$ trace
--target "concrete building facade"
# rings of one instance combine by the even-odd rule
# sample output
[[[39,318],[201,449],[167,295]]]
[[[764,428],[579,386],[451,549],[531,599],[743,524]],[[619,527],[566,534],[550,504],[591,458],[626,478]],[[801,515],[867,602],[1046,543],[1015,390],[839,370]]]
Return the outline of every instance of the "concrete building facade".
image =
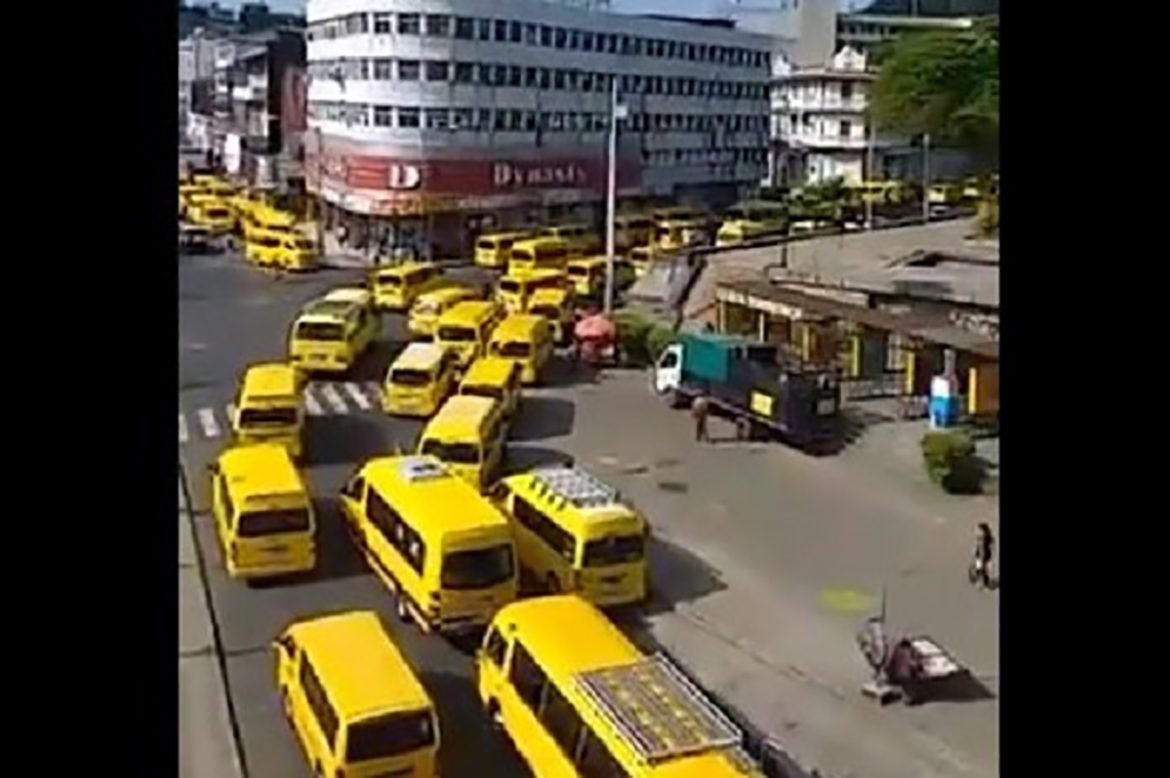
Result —
[[[427,234],[426,242],[446,251],[459,250],[484,223],[503,225],[559,215],[590,219],[599,217],[606,184],[606,152],[613,78],[628,115],[620,122],[617,175],[619,194],[648,194],[720,204],[734,200],[762,178],[766,164],[770,39],[736,30],[728,23],[612,14],[594,8],[535,0],[308,0],[308,126],[305,166],[307,185],[353,230],[380,228]]]

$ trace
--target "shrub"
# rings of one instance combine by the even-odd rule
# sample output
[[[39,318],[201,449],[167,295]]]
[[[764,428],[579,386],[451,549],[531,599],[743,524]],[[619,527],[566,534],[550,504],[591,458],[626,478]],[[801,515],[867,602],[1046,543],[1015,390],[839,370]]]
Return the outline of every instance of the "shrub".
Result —
[[[963,431],[953,430],[949,431],[929,431],[922,437],[921,446],[925,467],[930,478],[949,493],[962,494],[976,493],[980,491],[984,474],[982,464],[975,452],[974,442],[969,434]]]
[[[637,365],[647,364],[648,359],[646,339],[652,324],[640,316],[634,314],[622,313],[614,317],[617,328],[618,347],[623,360],[628,364]]]
[[[663,350],[675,340],[676,336],[673,330],[658,323],[653,323],[649,328],[645,336],[645,342],[646,352],[649,360],[654,361],[660,356]]]

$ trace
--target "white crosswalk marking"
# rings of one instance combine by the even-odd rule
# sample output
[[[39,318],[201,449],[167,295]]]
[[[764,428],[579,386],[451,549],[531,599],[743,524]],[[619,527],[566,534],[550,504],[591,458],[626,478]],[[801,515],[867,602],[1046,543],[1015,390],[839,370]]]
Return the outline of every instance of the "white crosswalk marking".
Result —
[[[184,414],[180,413],[179,416],[179,444],[185,444],[188,440],[188,427],[186,418]]]
[[[370,410],[372,404],[361,391],[357,384],[351,382],[344,384],[345,390],[358,406],[363,410]]]
[[[306,411],[311,415],[317,416],[324,415],[325,411],[312,393],[311,393],[307,387],[304,392],[304,399]]]
[[[340,395],[332,384],[326,384],[321,387],[321,392],[326,402],[336,414],[344,414],[348,413],[348,409]]]
[[[205,437],[210,438],[215,438],[219,436],[219,428],[212,409],[208,408],[203,408],[198,411],[198,415]]]

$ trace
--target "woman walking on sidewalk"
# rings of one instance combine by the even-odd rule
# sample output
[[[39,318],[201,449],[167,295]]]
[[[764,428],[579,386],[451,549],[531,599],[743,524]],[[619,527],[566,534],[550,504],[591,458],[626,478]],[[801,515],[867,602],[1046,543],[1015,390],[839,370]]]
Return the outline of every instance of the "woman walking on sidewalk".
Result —
[[[985,522],[981,522],[978,527],[973,559],[969,571],[969,581],[986,589],[990,589],[992,585],[990,574],[990,566],[994,553],[995,538],[989,525]]]

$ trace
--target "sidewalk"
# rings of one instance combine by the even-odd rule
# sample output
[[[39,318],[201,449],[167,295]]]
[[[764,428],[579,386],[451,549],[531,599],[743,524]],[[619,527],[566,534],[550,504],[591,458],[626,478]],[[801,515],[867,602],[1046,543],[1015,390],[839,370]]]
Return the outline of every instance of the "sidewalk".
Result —
[[[194,544],[193,529],[181,481],[179,487],[178,535],[179,547],[179,660],[178,664],[179,698],[179,778],[243,778],[244,774],[236,750],[228,708],[225,683],[216,654],[212,622],[201,578],[200,565]]]
[[[618,488],[650,518],[657,541],[650,550],[655,595],[646,624],[652,637],[677,657],[698,680],[805,765],[833,778],[937,778],[992,778],[997,775],[998,600],[995,594],[972,590],[963,576],[974,524],[983,519],[998,523],[994,499],[955,500],[918,477],[914,460],[890,456],[901,437],[876,426],[858,444],[834,458],[813,459],[778,444],[694,443],[689,415],[669,409],[650,393],[645,373],[613,373],[594,386],[540,390],[524,401],[535,408],[525,424],[537,449],[560,449]],[[864,618],[879,611],[883,587],[888,595],[890,632],[918,632],[933,636],[970,668],[989,693],[979,699],[879,708],[858,693],[870,673],[853,641]],[[557,437],[536,441],[549,422],[540,415],[562,419]],[[710,431],[717,441],[727,439],[731,429],[714,419]],[[526,455],[523,428],[509,454]]]

